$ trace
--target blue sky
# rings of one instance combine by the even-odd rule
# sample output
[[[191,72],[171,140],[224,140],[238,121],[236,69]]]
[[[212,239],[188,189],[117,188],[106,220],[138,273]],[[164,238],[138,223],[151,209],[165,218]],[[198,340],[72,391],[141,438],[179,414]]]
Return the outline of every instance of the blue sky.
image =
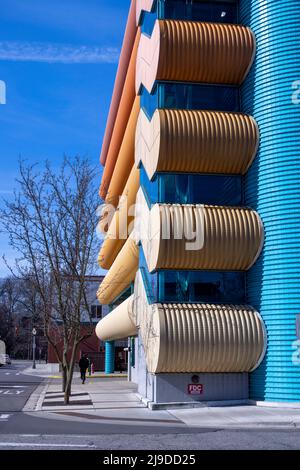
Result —
[[[9,197],[14,188],[19,156],[27,159],[31,162],[43,161],[47,159],[58,166],[64,155],[88,155],[94,163],[98,162],[113,85],[129,7],[130,0],[0,0],[0,79],[6,83],[6,105],[0,105],[0,197]],[[9,260],[15,256],[9,248],[5,237],[0,234],[0,256],[5,252]],[[0,278],[8,273],[0,260]],[[99,180],[101,169],[99,164]]]

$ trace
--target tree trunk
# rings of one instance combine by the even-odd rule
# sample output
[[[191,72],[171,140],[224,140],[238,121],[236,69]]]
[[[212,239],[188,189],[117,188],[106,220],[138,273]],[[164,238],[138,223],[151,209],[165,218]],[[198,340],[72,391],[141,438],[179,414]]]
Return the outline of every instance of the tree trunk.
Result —
[[[71,377],[68,371],[66,385],[64,392],[64,404],[67,405],[69,404],[70,396],[71,396],[71,392],[72,376]]]
[[[65,392],[67,383],[67,368],[62,364],[61,363],[62,371],[62,392]]]
[[[71,395],[71,391],[73,375],[74,368],[75,362],[75,357],[76,356],[72,355],[71,361],[70,361],[66,376],[66,383],[64,391],[64,403],[65,405],[69,404],[69,400]]]

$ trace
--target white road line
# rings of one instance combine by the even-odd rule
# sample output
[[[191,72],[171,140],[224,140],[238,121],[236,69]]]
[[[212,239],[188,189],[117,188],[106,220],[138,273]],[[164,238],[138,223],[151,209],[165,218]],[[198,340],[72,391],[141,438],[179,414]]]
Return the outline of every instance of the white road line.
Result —
[[[18,376],[20,375],[20,374],[19,372],[14,375]]]
[[[94,445],[87,445],[77,444],[79,445],[73,444],[66,444],[46,443],[27,443],[21,442],[23,443],[11,442],[0,442],[0,447],[40,447],[38,448],[46,447],[50,447],[57,448],[55,447],[64,448],[86,448],[90,449],[94,448],[95,450],[96,446]]]
[[[5,375],[10,375],[10,372],[6,372]]]
[[[19,385],[0,385],[0,388],[26,388],[29,386],[25,385],[27,386]]]
[[[0,420],[8,420],[8,419],[10,416],[10,414],[1,414],[0,416]]]

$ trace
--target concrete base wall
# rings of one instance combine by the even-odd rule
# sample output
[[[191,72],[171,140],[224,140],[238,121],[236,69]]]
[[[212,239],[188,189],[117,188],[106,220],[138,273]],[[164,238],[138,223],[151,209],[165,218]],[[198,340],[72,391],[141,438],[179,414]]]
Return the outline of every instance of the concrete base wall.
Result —
[[[138,384],[138,394],[149,403],[150,408],[154,404],[195,404],[208,401],[213,402],[232,402],[244,400],[248,400],[249,396],[248,391],[248,373],[186,373],[164,374],[150,374],[147,370],[143,345],[139,336],[135,341],[136,346],[135,355],[135,367],[131,369],[131,380]],[[198,375],[198,385],[202,385],[202,394],[192,394],[188,393],[188,386],[193,383],[192,376]]]
[[[185,374],[160,374],[152,376],[153,384],[153,391],[152,396],[146,397],[155,403],[177,403],[217,401],[227,401],[244,400],[248,399],[248,373],[230,373],[224,374],[220,373],[216,374],[207,373]],[[189,386],[193,385],[192,376],[196,374],[199,378],[199,382],[195,386],[201,386],[202,390],[202,394],[191,394],[188,390]]]

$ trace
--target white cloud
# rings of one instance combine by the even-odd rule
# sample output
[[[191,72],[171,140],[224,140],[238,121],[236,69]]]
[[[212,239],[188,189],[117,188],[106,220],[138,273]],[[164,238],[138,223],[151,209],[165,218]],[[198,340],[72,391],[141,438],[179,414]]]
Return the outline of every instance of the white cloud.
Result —
[[[9,195],[13,194],[13,191],[11,190],[4,190],[0,189],[0,195]]]
[[[108,47],[86,46],[79,46],[60,44],[33,42],[5,41],[0,41],[0,61],[12,61],[35,62],[71,64],[79,64],[114,63],[118,62],[119,52],[117,48]]]

